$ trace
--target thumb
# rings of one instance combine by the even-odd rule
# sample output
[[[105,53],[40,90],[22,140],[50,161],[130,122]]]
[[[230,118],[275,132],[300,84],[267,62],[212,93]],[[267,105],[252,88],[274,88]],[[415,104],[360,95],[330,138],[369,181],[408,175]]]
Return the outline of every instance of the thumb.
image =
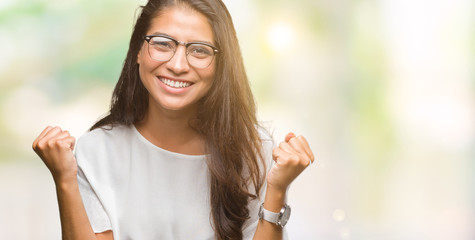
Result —
[[[296,137],[294,133],[293,132],[289,132],[286,136],[285,138],[285,142],[289,142],[291,138]]]

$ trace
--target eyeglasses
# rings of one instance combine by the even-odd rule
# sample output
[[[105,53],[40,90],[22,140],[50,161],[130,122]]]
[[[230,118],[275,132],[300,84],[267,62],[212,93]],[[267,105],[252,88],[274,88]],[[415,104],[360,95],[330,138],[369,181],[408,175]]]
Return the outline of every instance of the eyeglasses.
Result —
[[[174,55],[179,44],[186,47],[186,59],[190,65],[196,68],[206,68],[210,65],[213,60],[214,56],[219,52],[217,48],[207,43],[201,42],[181,42],[171,37],[164,35],[148,35],[144,36],[144,40],[148,42],[148,50],[149,56],[153,59],[157,61],[169,61]]]

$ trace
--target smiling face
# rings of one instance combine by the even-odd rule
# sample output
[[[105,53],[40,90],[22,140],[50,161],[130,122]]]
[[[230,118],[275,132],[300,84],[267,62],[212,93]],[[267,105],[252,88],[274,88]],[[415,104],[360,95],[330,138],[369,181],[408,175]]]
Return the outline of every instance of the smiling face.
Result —
[[[153,107],[165,110],[195,111],[197,108],[197,103],[209,90],[214,79],[216,66],[215,60],[206,68],[201,69],[195,68],[188,63],[186,56],[186,48],[182,45],[178,46],[174,55],[170,60],[161,62],[152,59],[149,54],[148,49],[148,43],[145,40],[137,57],[137,62],[139,65],[139,73],[143,84],[148,91],[149,95],[149,107]],[[151,23],[146,35],[157,35],[155,34],[167,35],[181,42],[208,42],[215,45],[214,41],[213,32],[207,18],[202,14],[188,7],[178,6],[174,6],[163,9],[157,16],[152,19]]]

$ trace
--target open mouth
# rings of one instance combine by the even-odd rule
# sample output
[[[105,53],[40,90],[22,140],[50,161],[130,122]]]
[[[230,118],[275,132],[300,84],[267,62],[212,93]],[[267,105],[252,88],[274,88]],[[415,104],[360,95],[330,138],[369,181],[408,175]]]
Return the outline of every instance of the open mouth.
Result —
[[[177,88],[185,88],[190,86],[194,83],[184,81],[180,81],[172,80],[166,78],[160,77],[158,77],[161,82],[162,82],[166,85],[170,87]]]

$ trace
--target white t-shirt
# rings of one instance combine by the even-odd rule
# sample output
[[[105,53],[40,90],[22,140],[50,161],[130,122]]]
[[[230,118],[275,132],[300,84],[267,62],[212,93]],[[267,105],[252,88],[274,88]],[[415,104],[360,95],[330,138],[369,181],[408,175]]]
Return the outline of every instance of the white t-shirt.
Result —
[[[117,125],[112,130],[96,129],[85,134],[78,140],[75,153],[79,168],[78,175],[78,181],[85,208],[93,229],[97,233],[112,229],[115,240],[179,239],[215,239],[212,227],[209,198],[208,170],[205,160],[205,155],[186,155],[168,151],[155,146],[141,135],[133,125],[129,126]],[[265,187],[261,191],[261,198],[249,202],[250,217],[243,226],[243,233],[244,239],[252,239],[258,223],[258,208],[264,197]],[[272,164],[272,154],[273,142],[271,137],[260,131],[263,147],[263,151],[268,169]]]

